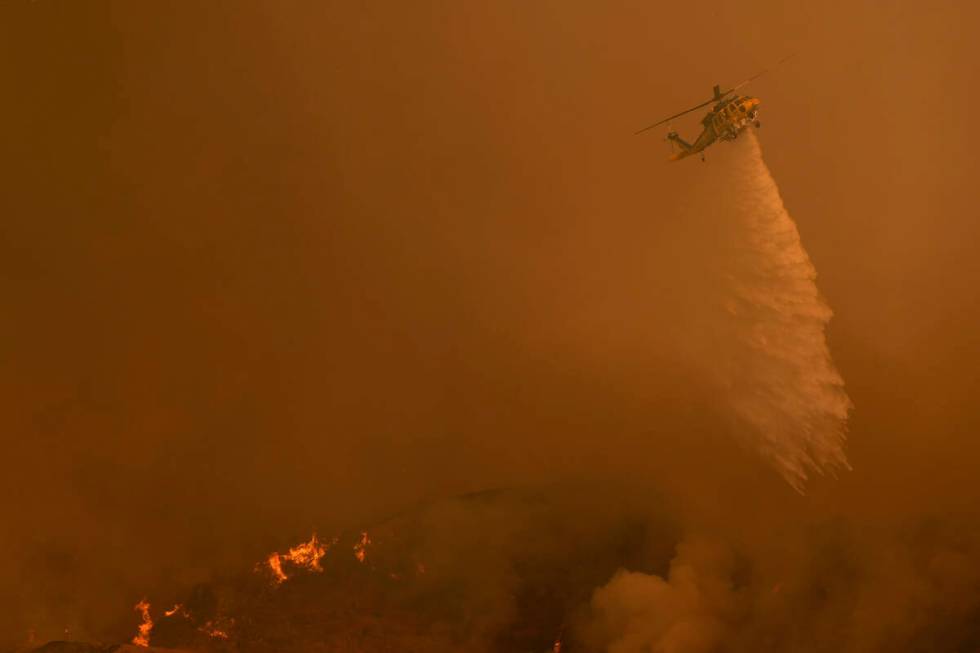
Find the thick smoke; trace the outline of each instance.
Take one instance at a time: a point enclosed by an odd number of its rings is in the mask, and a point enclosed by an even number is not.
[[[663,651],[667,653],[707,653],[716,649],[727,633],[738,606],[731,580],[735,559],[728,548],[703,539],[694,539],[680,544],[666,579],[650,574],[621,570],[604,586],[595,592],[591,604],[594,620],[586,637],[592,640],[592,646],[610,653],[642,653],[648,651]]]
[[[711,191],[719,196],[724,214],[717,216],[728,242],[721,272],[726,280],[723,306],[726,316],[717,322],[717,379],[736,418],[739,437],[771,463],[794,488],[801,491],[809,474],[848,466],[843,448],[850,402],[829,351],[825,331],[832,312],[817,291],[815,269],[803,247],[795,223],[786,210],[774,180],[763,160],[755,134],[749,130],[730,147],[714,148],[723,151],[710,163],[715,186]]]
[[[564,632],[563,653],[599,653],[643,620],[611,617],[617,606],[649,615],[667,597],[684,597],[688,612],[723,651],[979,651],[980,637],[977,358],[980,317],[974,190],[977,132],[965,127],[978,41],[964,37],[969,3],[935,3],[882,15],[880,4],[865,0],[826,6],[769,2],[752,12],[686,3],[435,3],[425,12],[410,3],[1,3],[11,97],[5,104],[10,181],[2,234],[4,453],[0,587],[0,652],[53,639],[129,642],[140,620],[132,605],[146,596],[158,622],[150,645],[179,646],[227,606],[257,651],[545,651]],[[813,274],[753,140],[717,145],[698,161],[649,168],[658,151],[628,133],[669,106],[687,106],[696,85],[741,78],[800,39],[813,46],[820,34],[859,48],[819,48],[753,89],[773,108],[767,134],[780,143],[780,161],[769,159],[837,311],[832,345],[860,414],[847,455],[860,471],[796,496],[756,460],[759,447],[798,486],[816,467],[840,468],[846,400],[824,344],[828,313],[813,288]],[[348,535],[324,569],[275,590],[252,568],[264,555],[307,539],[313,528],[322,536]],[[547,486],[569,477],[586,488],[542,499],[470,497],[414,512],[386,533],[385,519],[409,506],[495,487]],[[893,101],[895,89],[912,78],[925,95],[949,97],[932,139],[904,139],[904,127],[936,113],[932,103]],[[590,649],[574,638],[581,608],[608,637]],[[736,552],[736,563],[686,552],[701,536]],[[703,27],[706,47],[692,49],[684,31],[649,30],[665,22]],[[363,527],[377,542],[364,566],[350,550]],[[160,617],[176,601],[187,601],[203,624]],[[747,454],[742,460],[720,418],[735,414]],[[427,573],[388,577],[387,551],[411,573],[417,553]],[[667,77],[651,61],[684,62]],[[633,603],[616,598],[633,586],[644,591]]]
[[[850,653],[885,651],[975,651],[980,643],[980,578],[975,563],[978,541],[976,527],[941,527],[926,522],[873,532],[863,525],[839,521],[815,525],[794,553],[742,549],[733,539],[689,535],[680,542],[666,574],[621,569],[593,593],[588,612],[579,632],[586,650],[613,653],[665,652],[684,653],[782,651],[846,651]]]

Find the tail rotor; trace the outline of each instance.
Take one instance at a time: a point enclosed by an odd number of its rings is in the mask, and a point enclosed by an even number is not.
[[[668,143],[668,148],[672,156],[675,152],[675,140],[678,135],[676,131],[673,128],[670,122],[666,123],[667,130],[663,140]]]

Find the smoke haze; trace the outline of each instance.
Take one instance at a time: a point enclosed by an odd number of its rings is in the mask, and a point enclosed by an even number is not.
[[[6,164],[0,237],[0,414],[4,415],[0,556],[0,651],[54,639],[128,642],[140,620],[132,605],[145,596],[158,612],[183,599],[204,615],[251,616],[236,622],[256,652],[343,644],[343,624],[358,624],[363,652],[411,640],[402,650],[546,650],[561,632],[568,652],[669,644],[679,651],[964,651],[980,647],[979,395],[980,231],[975,202],[977,73],[976,6],[965,3],[769,2],[729,5],[558,2],[432,3],[247,2],[162,5],[12,1],[0,8]],[[764,164],[749,139],[713,146],[706,160],[667,165],[665,144],[632,132],[792,53],[799,56],[749,87],[762,101]],[[346,543],[324,558],[324,570],[273,591],[253,569],[268,555],[307,540],[312,532]],[[375,571],[352,559],[353,537],[376,531]],[[150,643],[199,645],[193,634],[158,626]],[[428,572],[396,586],[392,573],[424,559]],[[698,128],[694,118],[674,125],[687,138]],[[846,468],[837,479],[812,472]]]

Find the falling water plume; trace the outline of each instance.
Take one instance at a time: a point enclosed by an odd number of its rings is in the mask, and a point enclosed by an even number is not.
[[[716,369],[742,440],[771,463],[792,487],[801,492],[810,473],[849,468],[844,450],[847,418],[851,405],[827,345],[826,330],[832,312],[817,290],[815,268],[802,245],[797,226],[785,208],[776,184],[764,161],[756,135],[749,129],[721,155],[716,167],[723,198],[732,214],[724,233],[729,237],[723,273],[726,280],[724,304],[725,353]]]

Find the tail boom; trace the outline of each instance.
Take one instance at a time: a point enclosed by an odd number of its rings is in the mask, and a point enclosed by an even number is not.
[[[669,161],[676,161],[696,153],[697,151],[694,146],[683,139],[676,132],[672,131],[668,133],[667,138],[674,143],[676,143],[680,149],[680,151],[675,153],[670,157]]]

